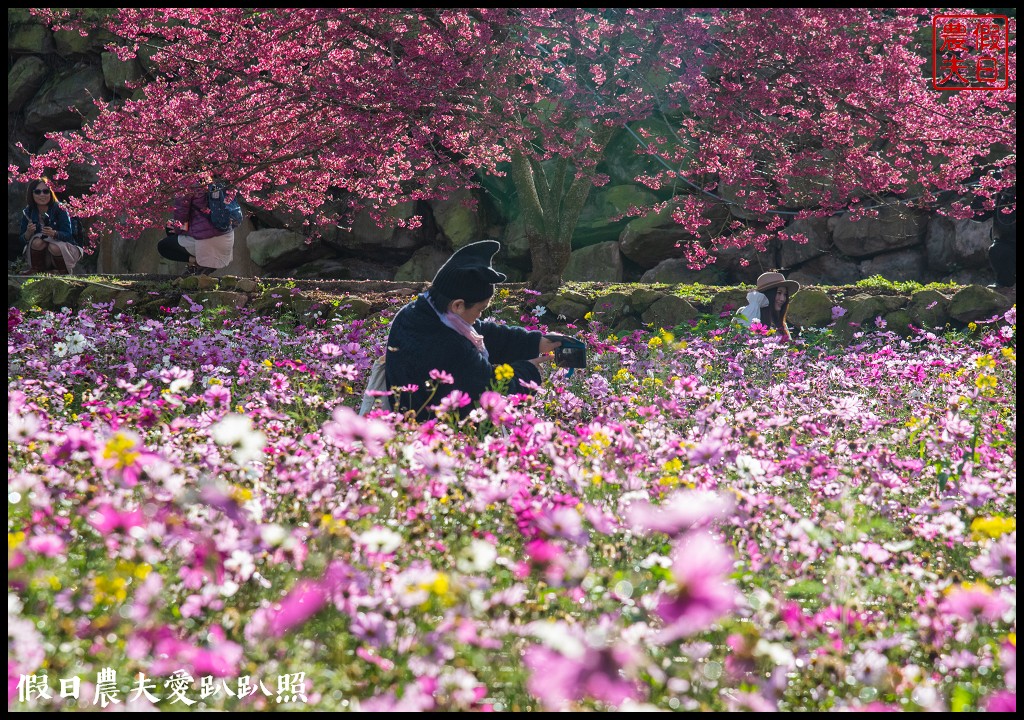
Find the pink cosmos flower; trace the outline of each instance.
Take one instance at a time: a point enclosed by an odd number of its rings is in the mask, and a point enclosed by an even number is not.
[[[332,415],[332,419],[324,424],[323,429],[324,435],[338,442],[344,446],[354,442],[360,442],[370,455],[377,457],[383,454],[385,444],[394,436],[394,429],[385,423],[375,419],[362,417],[348,406],[337,406]]]
[[[622,669],[631,663],[630,653],[623,648],[613,647],[598,649],[587,647],[581,653],[573,652],[568,656],[547,647],[533,646],[524,652],[524,663],[530,672],[530,677],[527,683],[528,690],[550,711],[565,709],[568,703],[586,698],[591,698],[615,707],[628,700],[638,700],[643,698],[638,683],[623,676]]]
[[[625,515],[627,521],[635,530],[663,532],[671,536],[675,536],[691,529],[706,526],[712,522],[727,517],[733,510],[734,502],[730,497],[707,491],[680,490],[672,494],[663,502],[657,505],[644,501],[634,502],[627,509]]]
[[[661,642],[666,643],[706,629],[737,606],[739,594],[727,576],[733,571],[734,561],[731,555],[721,543],[706,533],[699,533],[683,537],[677,544],[673,553],[671,572],[675,587],[663,593],[657,602],[656,613],[667,623],[657,638]]]
[[[103,535],[108,535],[117,530],[126,532],[135,527],[141,527],[145,525],[145,519],[140,509],[128,511],[119,511],[108,504],[104,504],[87,516],[87,522]]]
[[[61,538],[52,534],[34,536],[28,539],[27,544],[28,548],[34,552],[47,557],[56,557],[64,553],[65,549],[65,544]]]
[[[590,536],[583,526],[581,517],[574,508],[562,506],[553,509],[539,516],[536,520],[537,528],[550,537],[563,538],[580,545],[585,544]]]
[[[953,589],[939,607],[940,611],[967,620],[980,619],[989,622],[997,621],[1009,607],[1008,603],[1002,598],[1000,594],[984,584],[961,586]]]
[[[444,370],[432,369],[429,374],[429,377],[434,380],[443,385],[449,385],[454,384],[454,379],[452,375]]]

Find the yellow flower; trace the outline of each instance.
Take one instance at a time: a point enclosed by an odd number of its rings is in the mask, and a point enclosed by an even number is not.
[[[495,367],[495,376],[499,382],[503,382],[511,380],[515,375],[513,368],[507,364],[503,364]]]
[[[662,468],[664,472],[669,473],[679,473],[682,468],[682,461],[678,458],[673,458],[663,464]]]
[[[979,517],[973,520],[970,527],[973,538],[977,540],[985,538],[997,538],[1005,534],[1015,531],[1015,518],[1007,518],[1000,516],[993,516],[984,518]]]
[[[592,320],[593,316],[593,312],[588,312],[584,315],[584,319],[588,321]]]
[[[982,374],[976,378],[975,383],[978,388],[982,390],[992,389],[996,388],[997,380],[995,376]]]
[[[14,533],[8,533],[8,541],[9,551],[17,549],[24,541],[26,536],[22,530]]]
[[[968,329],[972,332],[976,331],[977,329],[977,324],[974,322],[970,322],[968,325]]]
[[[1014,349],[1007,347],[1005,347],[1000,350],[1002,355],[1007,361],[1015,363],[1016,358]]]
[[[138,442],[136,438],[128,434],[118,431],[107,442],[102,453],[104,458],[114,460],[114,469],[122,469],[131,465],[137,460],[140,454],[136,449]]]
[[[430,587],[431,592],[440,597],[444,597],[449,594],[450,584],[447,575],[443,573],[437,573]]]
[[[993,369],[996,365],[994,358],[990,355],[984,355],[974,359],[975,367],[979,369]]]
[[[660,337],[654,337],[649,340],[647,344],[650,349],[654,349],[659,347],[664,343]]]
[[[66,392],[63,396],[64,401],[65,403],[69,403],[73,402],[74,398],[73,394],[69,392]]]

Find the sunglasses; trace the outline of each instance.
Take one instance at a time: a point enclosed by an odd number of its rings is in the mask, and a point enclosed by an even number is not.
[[[33,194],[40,195],[49,195],[51,191],[47,188],[37,188],[33,190]]]

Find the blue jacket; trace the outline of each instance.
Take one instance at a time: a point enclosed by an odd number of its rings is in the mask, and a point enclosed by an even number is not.
[[[511,365],[515,374],[509,384],[508,393],[531,392],[521,385],[522,381],[541,383],[540,370],[528,360],[538,357],[542,333],[478,320],[473,327],[482,335],[489,355],[488,359],[465,337],[443,324],[440,318],[424,297],[420,297],[400,310],[393,321],[388,338],[385,366],[388,388],[415,384],[419,388],[415,393],[402,392],[397,401],[399,411],[416,410],[418,420],[423,421],[433,417],[431,409],[455,389],[462,390],[476,402],[495,380],[495,366],[503,364]],[[447,371],[454,379],[454,385],[439,385],[429,378],[432,369]],[[438,388],[433,394],[425,385],[429,381]],[[461,413],[464,417],[473,407],[468,405]]]
[[[20,234],[21,244],[23,248],[28,244],[28,240],[25,236],[29,222],[34,223],[39,228],[43,226],[53,227],[58,231],[54,240],[76,244],[72,234],[71,220],[69,215],[59,203],[52,203],[48,211],[43,214],[44,223],[40,223],[38,206],[30,206],[25,208],[21,215]]]

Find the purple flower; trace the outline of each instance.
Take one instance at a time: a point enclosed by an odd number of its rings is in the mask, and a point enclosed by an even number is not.
[[[685,536],[677,543],[673,553],[671,573],[676,586],[664,592],[657,602],[656,613],[667,623],[657,638],[665,643],[705,630],[736,607],[739,596],[728,576],[733,570],[734,560],[721,543],[704,533]]]
[[[834,322],[846,314],[846,309],[841,306],[834,306],[832,309],[832,319]]]

